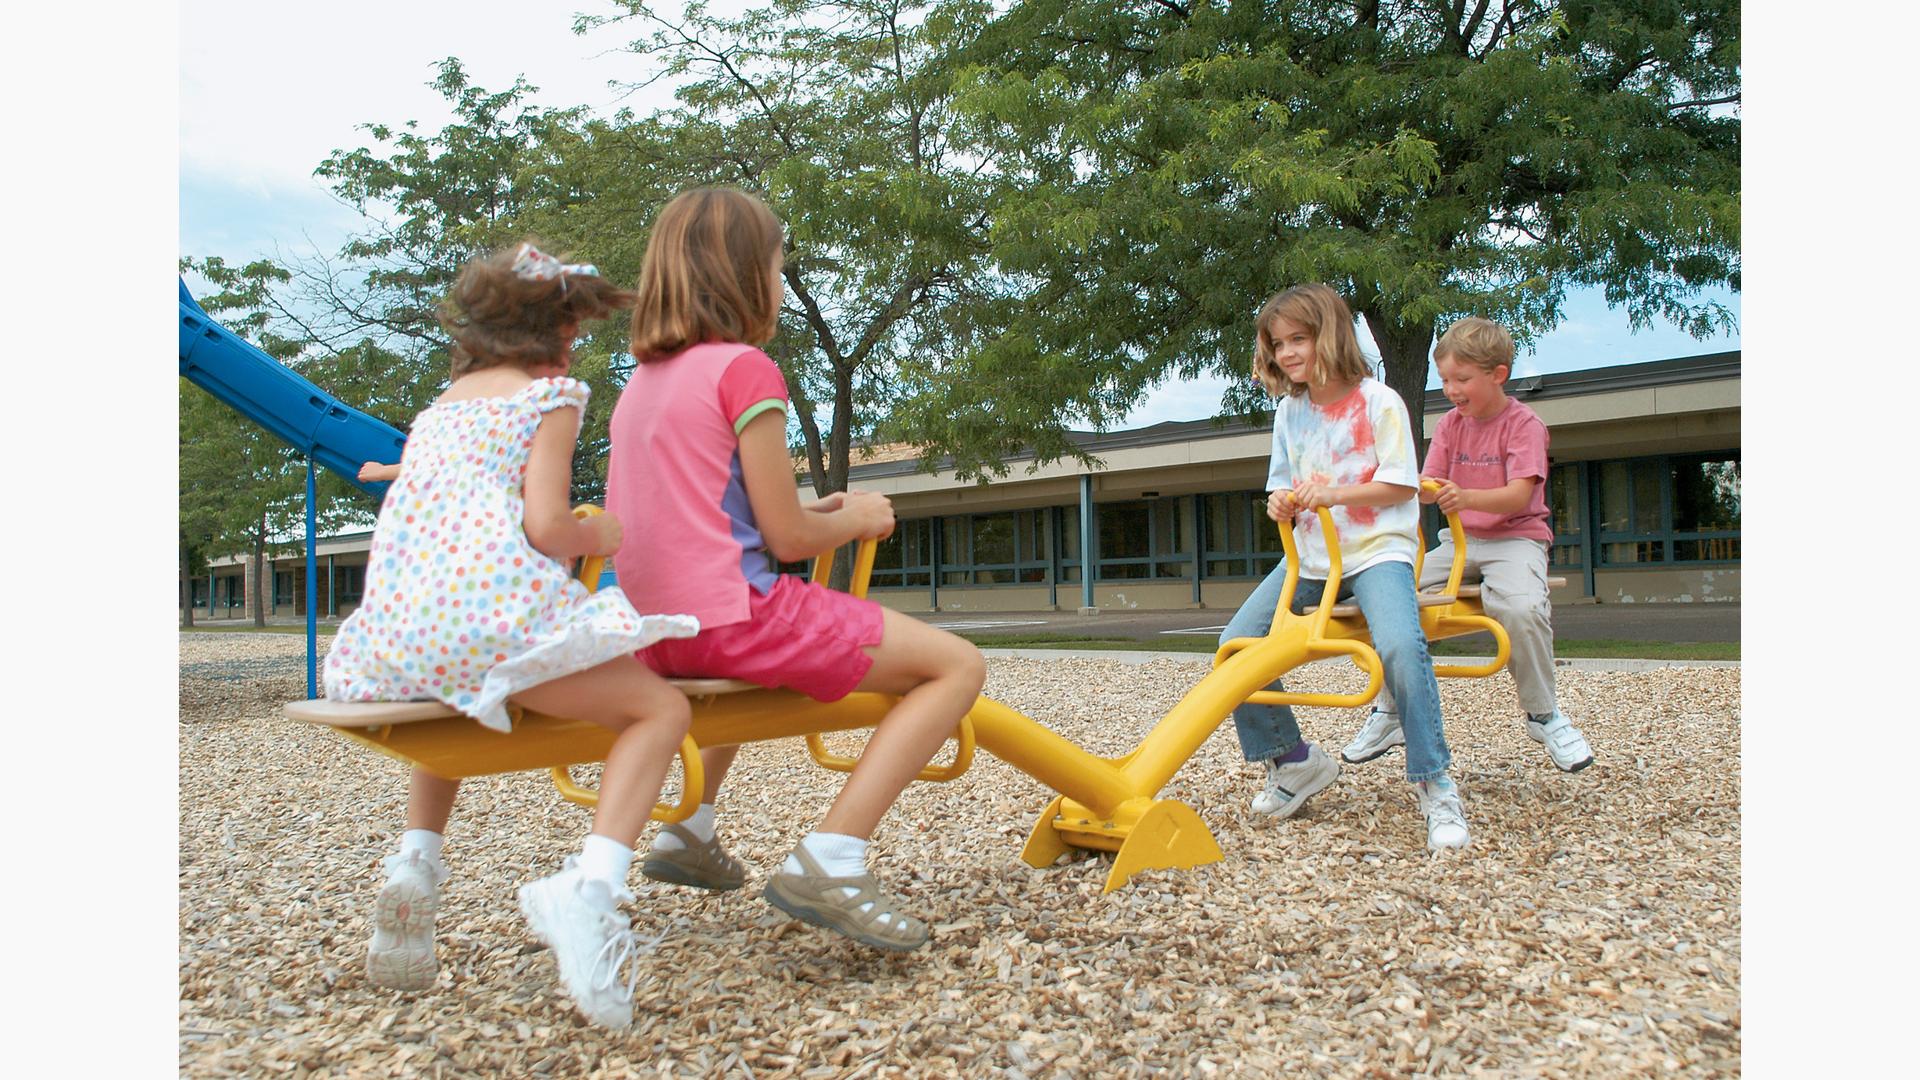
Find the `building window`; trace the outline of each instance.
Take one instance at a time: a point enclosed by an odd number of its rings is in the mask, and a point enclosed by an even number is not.
[[[1040,584],[1047,582],[1049,562],[1045,545],[1047,510],[1026,510],[1002,513],[944,517],[940,519],[940,585],[945,586]]]
[[[1178,497],[1101,504],[1097,507],[1098,551],[1098,580],[1131,580],[1161,578],[1190,578],[1193,572],[1194,546],[1193,528]]]
[[[931,579],[931,521],[926,519],[899,521],[892,536],[877,545],[874,570],[870,582],[871,588],[928,587]]]
[[[1583,569],[1584,524],[1587,508],[1584,490],[1580,482],[1580,466],[1576,463],[1551,466],[1548,477],[1546,499],[1554,536],[1550,556],[1550,564],[1552,569],[1577,570]]]
[[[280,572],[274,574],[274,595],[273,602],[275,606],[285,603],[293,603],[295,598],[294,574],[290,572]]]
[[[1602,462],[1597,468],[1597,494],[1599,506],[1599,563],[1611,567],[1659,564],[1737,561],[1739,557],[1740,463],[1737,455],[1722,452]]]
[[[1259,491],[1201,495],[1199,508],[1204,542],[1203,571],[1206,578],[1263,577],[1281,562],[1284,548],[1278,525],[1266,515],[1267,494]]]
[[[1080,584],[1083,562],[1081,546],[1080,515],[1078,505],[1058,509],[1056,519],[1059,523],[1056,546],[1060,572],[1060,580],[1064,583]]]
[[[338,566],[335,570],[335,601],[342,603],[359,603],[363,597],[365,574],[365,566]]]

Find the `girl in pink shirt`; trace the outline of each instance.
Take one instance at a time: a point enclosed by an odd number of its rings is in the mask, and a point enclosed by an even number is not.
[[[773,571],[771,561],[796,562],[860,539],[887,537],[895,526],[890,502],[878,493],[842,492],[803,506],[798,498],[786,436],[787,396],[781,371],[756,345],[773,338],[783,295],[783,228],[763,202],[736,189],[687,190],[666,205],[653,226],[640,278],[631,339],[637,366],[611,416],[607,508],[629,526],[628,538],[614,559],[620,585],[641,610],[685,611],[701,620],[698,636],[644,648],[640,658],[664,676],[737,678],[831,702],[857,690],[899,695],[817,829],[803,838],[764,889],[765,898],[789,914],[879,948],[910,951],[927,941],[926,924],[901,912],[866,869],[867,840],[889,806],[939,749],[974,703],[984,682],[985,660],[971,643],[880,605]],[[703,750],[706,785],[701,807],[685,824],[663,829],[642,868],[650,878],[712,889],[738,888],[746,874],[715,836],[714,802],[737,745]]]

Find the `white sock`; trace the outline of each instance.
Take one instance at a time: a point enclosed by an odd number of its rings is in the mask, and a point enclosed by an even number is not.
[[[803,838],[800,845],[828,877],[854,877],[867,873],[865,857],[869,841],[848,835],[813,831]],[[802,874],[807,872],[796,856],[790,854],[781,867],[783,873]],[[842,890],[847,897],[857,895],[859,890],[849,887]],[[889,925],[892,920],[890,915],[882,915],[880,924]],[[872,901],[861,906],[862,912],[873,907]]]
[[[430,830],[418,829],[405,830],[400,839],[399,853],[403,858],[415,852],[420,852],[426,862],[436,864],[443,863],[442,853],[444,844],[444,834]]]
[[[800,846],[820,867],[823,874],[830,877],[845,877],[858,876],[867,872],[865,857],[869,841],[854,836],[815,831],[802,838]],[[782,868],[782,872],[793,874],[807,873],[796,855],[789,854]]]
[[[716,832],[715,809],[712,803],[702,803],[691,817],[679,824],[702,842],[711,841]],[[677,837],[663,828],[657,834],[652,846],[654,850],[663,851],[681,850],[687,846]]]
[[[612,892],[624,892],[634,852],[629,846],[599,834],[590,834],[585,838],[578,865],[585,879],[605,883]]]

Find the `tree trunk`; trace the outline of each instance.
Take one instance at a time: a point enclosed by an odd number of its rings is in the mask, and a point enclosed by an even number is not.
[[[1398,322],[1372,311],[1362,311],[1383,359],[1382,380],[1400,396],[1409,414],[1416,457],[1415,470],[1423,467],[1427,444],[1424,422],[1426,388],[1429,370],[1429,352],[1433,339],[1433,324],[1429,322],[1415,325]]]
[[[848,490],[851,450],[852,406],[852,369],[836,366],[834,378],[833,428],[829,436],[826,457],[828,493]],[[856,541],[843,546],[838,552],[828,585],[836,590],[849,591],[851,587],[853,566],[860,542]]]
[[[254,626],[261,629],[266,628],[265,599],[272,589],[271,570],[265,559],[265,542],[266,522],[263,516],[256,533],[252,556],[255,569],[255,587],[252,598],[252,610]]]
[[[179,552],[179,576],[181,591],[181,612],[179,625],[183,630],[194,627],[192,591],[194,577],[191,572],[191,554],[183,543]],[[210,608],[212,599],[210,591]]]

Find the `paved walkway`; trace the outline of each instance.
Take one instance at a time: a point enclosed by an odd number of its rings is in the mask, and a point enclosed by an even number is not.
[[[917,616],[931,624],[959,632],[1067,634],[1092,638],[1150,641],[1171,634],[1217,635],[1234,612],[1224,609],[1182,609],[1174,610],[1106,610],[1088,617],[1072,612],[980,612],[946,611]],[[1553,621],[1556,637],[1563,639],[1610,639],[1658,642],[1740,642],[1740,606],[1739,602],[1703,604],[1566,604],[1555,608]],[[197,628],[251,630],[251,620],[195,618]],[[278,615],[268,620],[272,626],[304,627],[304,619]],[[320,631],[330,633],[337,621],[321,620]]]
[[[1739,602],[1703,604],[1568,604],[1555,607],[1553,620],[1556,637],[1563,639],[1611,639],[1659,642],[1740,642],[1740,606]],[[945,629],[988,632],[1065,634],[1112,639],[1148,640],[1174,633],[1217,635],[1234,612],[1224,609],[1183,609],[1170,611],[1104,610],[1098,615],[1081,616],[1073,612],[942,612],[918,616]]]

